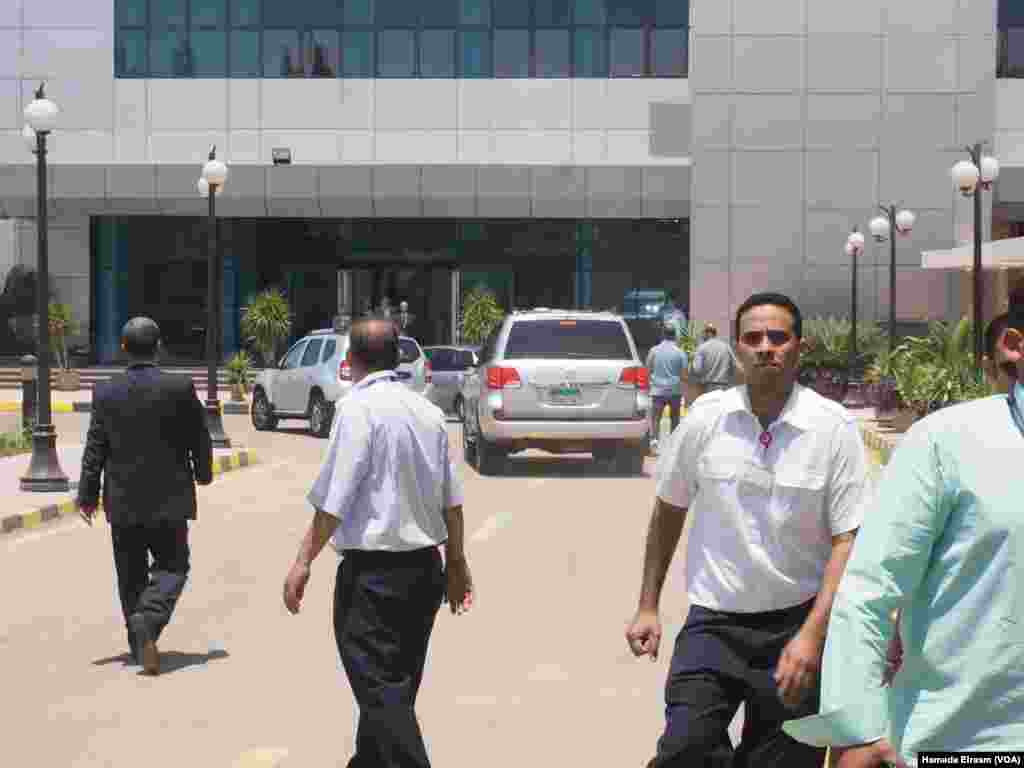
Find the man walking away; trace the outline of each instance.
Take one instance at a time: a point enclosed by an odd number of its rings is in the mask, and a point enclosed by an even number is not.
[[[692,400],[709,391],[728,389],[734,385],[737,369],[736,357],[731,347],[717,336],[717,328],[713,323],[706,323],[703,332],[704,340],[695,351],[690,372],[693,389]]]
[[[754,295],[741,305],[736,316],[737,352],[747,374],[746,386],[708,393],[693,404],[658,465],[655,506],[648,533],[639,606],[625,637],[634,655],[656,657],[662,640],[658,608],[663,582],[691,506],[694,515],[686,556],[686,578],[690,609],[676,642],[665,690],[666,726],[650,765],[659,768],[821,768],[825,750],[798,743],[781,731],[782,722],[791,716],[818,712],[817,672],[834,594],[860,522],[861,497],[867,482],[866,457],[855,418],[841,406],[796,383],[802,325],[799,309],[788,297],[771,293]],[[745,721],[740,744],[734,752],[727,729],[741,702],[745,702]]]
[[[339,403],[325,460],[308,498],[316,513],[284,584],[284,603],[292,614],[298,613],[313,561],[330,537],[343,558],[337,570],[334,601],[334,632],[339,653],[360,710],[355,749],[348,768],[428,768],[430,764],[414,709],[425,666],[429,639],[438,608],[446,595],[453,614],[468,610],[472,597],[472,582],[463,549],[462,489],[450,457],[444,412],[399,382],[394,372],[399,360],[398,334],[392,319],[359,319],[350,330],[350,357],[354,386],[351,394]],[[444,570],[438,546],[444,542],[446,554]]]
[[[688,360],[687,356],[676,344],[676,330],[673,324],[665,324],[663,328],[663,340],[648,352],[646,363],[649,373],[652,402],[651,419],[651,451],[657,450],[661,418],[666,406],[669,406],[671,429],[674,431],[679,422],[682,403],[682,377],[687,368]]]
[[[159,673],[159,656],[156,642],[169,621],[187,580],[190,567],[187,521],[196,519],[197,506],[195,484],[206,485],[212,482],[212,446],[204,411],[189,377],[164,373],[154,365],[160,342],[160,327],[149,318],[139,317],[129,320],[122,330],[122,349],[132,361],[125,372],[95,387],[77,498],[81,515],[91,525],[97,508],[102,480],[103,506],[110,525],[119,592],[132,655],[148,675]]]

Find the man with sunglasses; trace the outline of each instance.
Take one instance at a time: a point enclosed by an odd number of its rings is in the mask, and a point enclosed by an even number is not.
[[[831,746],[840,768],[911,765],[925,751],[1024,751],[1024,557],[1024,534],[1020,470],[1024,441],[1024,285],[1011,300],[1007,327],[998,338],[1000,358],[1014,365],[1017,380],[1008,395],[996,395],[945,408],[915,423],[903,438],[885,470],[837,594],[824,655],[820,715],[786,723],[785,731],[804,742]],[[902,670],[884,687],[882,653],[895,631],[888,614],[901,606]]]
[[[648,533],[641,594],[637,613],[626,634],[632,653],[657,658],[661,636],[658,607],[662,586],[689,510],[695,512],[685,561],[690,612],[676,642],[666,687],[666,727],[650,766],[660,768],[748,766],[798,768],[821,768],[825,750],[796,742],[780,730],[785,719],[818,711],[818,671],[833,598],[860,522],[860,503],[867,481],[867,462],[856,420],[845,408],[796,383],[802,322],[798,307],[784,294],[764,293],[751,296],[736,312],[737,355],[746,375],[746,385],[709,393],[697,400],[670,440],[659,464],[655,506]],[[746,705],[741,743],[734,750],[727,729],[741,703]]]

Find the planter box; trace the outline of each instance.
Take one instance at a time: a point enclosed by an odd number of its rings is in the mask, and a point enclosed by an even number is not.
[[[231,400],[234,402],[245,402],[248,391],[248,385],[242,384],[232,384],[230,389],[231,391]]]
[[[80,373],[75,370],[60,370],[54,373],[54,389],[61,391],[78,391],[81,387],[81,380]]]

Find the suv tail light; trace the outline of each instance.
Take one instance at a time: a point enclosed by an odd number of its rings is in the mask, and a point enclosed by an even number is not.
[[[488,389],[496,390],[521,387],[521,380],[518,372],[515,368],[494,366],[487,369],[487,383]]]
[[[347,355],[339,365],[338,376],[341,381],[350,381],[352,380],[350,364]]]
[[[619,384],[628,387],[634,387],[639,390],[646,391],[649,389],[649,375],[646,367],[640,366],[632,366],[623,369],[620,377]]]
[[[424,369],[425,373],[425,384],[432,384],[432,367],[430,361],[425,361]]]

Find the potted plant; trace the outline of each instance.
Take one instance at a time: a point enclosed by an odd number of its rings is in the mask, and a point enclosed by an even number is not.
[[[227,362],[227,377],[231,392],[232,401],[239,402],[245,401],[249,388],[249,383],[252,365],[249,355],[244,351],[240,351]]]
[[[51,349],[56,359],[58,366],[55,377],[55,388],[64,391],[75,391],[79,389],[81,384],[79,372],[71,369],[67,343],[68,336],[72,335],[77,332],[77,325],[74,320],[70,304],[50,303],[49,308],[49,329]]]
[[[289,337],[292,325],[292,318],[287,300],[277,288],[271,288],[252,297],[242,311],[241,330],[261,356],[266,367],[272,367],[277,359],[276,352],[281,342]]]
[[[481,287],[474,287],[466,296],[463,302],[463,309],[461,330],[463,341],[468,344],[482,344],[496,327],[500,324],[505,314],[493,293],[485,288]]]

